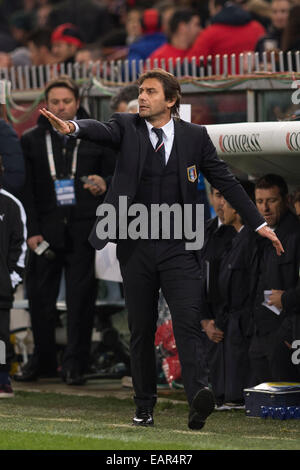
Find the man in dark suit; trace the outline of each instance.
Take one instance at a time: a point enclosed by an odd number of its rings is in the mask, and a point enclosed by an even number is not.
[[[261,240],[261,256],[258,275],[258,282],[253,314],[255,326],[255,331],[251,341],[249,353],[255,377],[256,384],[268,381],[287,381],[293,379],[287,367],[287,362],[291,363],[290,358],[285,358],[290,352],[285,343],[290,341],[289,335],[286,336],[285,330],[286,320],[289,320],[294,313],[293,302],[283,302],[282,306],[275,312],[269,308],[267,302],[274,301],[274,291],[285,291],[289,293],[296,288],[299,279],[300,257],[300,224],[296,215],[289,209],[288,198],[288,187],[286,181],[278,174],[268,174],[263,176],[256,182],[255,193],[256,204],[259,211],[266,220],[267,224],[281,240],[285,250],[284,254],[279,259],[265,242],[265,240]]]
[[[127,215],[122,213],[119,197],[124,196],[130,206],[133,202],[142,203],[149,209],[155,204],[165,203],[170,206],[176,203],[182,208],[185,203],[195,207],[197,198],[197,177],[200,170],[213,186],[218,188],[249,222],[251,227],[271,239],[279,255],[282,249],[279,239],[265,226],[264,220],[237,181],[229,171],[225,163],[219,159],[205,128],[179,120],[178,113],[181,92],[179,83],[173,75],[160,69],[155,69],[142,75],[139,79],[139,114],[115,114],[108,123],[100,123],[94,120],[63,121],[45,109],[41,111],[60,132],[111,145],[121,150],[111,186],[105,199],[106,207],[115,207],[121,223]],[[201,281],[201,272],[194,252],[185,249],[185,238],[176,239],[174,231],[170,239],[123,239],[120,232],[117,248],[123,279],[131,336],[131,365],[137,410],[132,424],[146,426],[153,424],[153,409],[157,399],[154,340],[156,326],[158,293],[160,286],[171,311],[175,338],[182,369],[182,377],[190,408],[188,426],[192,429],[201,429],[214,407],[213,395],[207,387],[208,381],[199,378],[204,377],[200,351],[202,350],[200,321],[201,297],[199,285]],[[101,239],[102,216],[98,218],[89,240],[99,250],[109,241]],[[97,212],[99,216],[103,209],[100,205]]]
[[[95,210],[102,201],[114,169],[114,154],[97,144],[66,137],[58,133],[45,117],[41,115],[35,127],[25,132],[21,139],[26,169],[26,176],[22,199],[27,216],[28,243],[29,253],[26,274],[26,287],[35,347],[33,355],[23,368],[22,373],[15,376],[15,380],[22,382],[35,380],[42,376],[57,376],[57,348],[55,339],[56,305],[63,270],[65,277],[67,316],[67,343],[62,360],[61,377],[69,385],[79,385],[84,383],[84,375],[88,370],[90,358],[90,348],[97,286],[94,271],[95,252],[87,240],[89,234],[95,222]],[[65,75],[49,82],[45,90],[47,107],[64,119],[87,118],[88,114],[79,104],[79,90],[75,82]],[[42,254],[38,255],[41,244],[49,243],[49,249]],[[84,183],[81,178],[88,176],[88,181]]]

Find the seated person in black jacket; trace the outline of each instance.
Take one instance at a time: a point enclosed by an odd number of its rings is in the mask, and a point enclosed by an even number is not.
[[[274,306],[280,310],[287,312],[287,316],[283,321],[278,330],[277,337],[277,343],[274,349],[274,361],[279,361],[282,365],[281,370],[281,374],[278,379],[285,381],[300,381],[300,298],[300,277],[299,279],[298,286],[293,289],[288,289],[287,291],[273,290],[269,298],[269,305]]]
[[[1,187],[0,192],[0,293],[1,291],[0,300],[0,398],[8,398],[13,396],[13,392],[9,375],[10,371],[11,351],[9,339],[10,311],[13,301],[13,294],[16,287],[22,280],[26,248],[26,217],[24,209],[19,200],[3,189]],[[0,179],[2,176],[3,171],[1,156],[0,159]]]
[[[290,341],[290,336],[284,329],[285,321],[293,312],[283,298],[282,305],[276,312],[270,309],[270,301],[273,291],[284,291],[288,292],[296,288],[299,278],[300,256],[300,222],[296,215],[288,207],[288,187],[282,176],[270,174],[260,178],[256,184],[255,195],[258,209],[265,219],[269,227],[273,229],[281,241],[285,251],[279,259],[274,258],[267,245],[261,239],[262,251],[260,259],[257,292],[254,309],[255,332],[252,339],[249,352],[252,366],[254,371],[256,384],[273,380],[291,380],[290,373],[287,369],[287,361],[285,352],[288,352],[285,343]]]
[[[222,205],[224,225],[233,227],[236,233],[232,240],[229,248],[223,252],[220,262],[217,277],[218,304],[215,308],[215,334],[212,335],[206,324],[202,324],[210,340],[208,358],[211,384],[217,403],[217,409],[232,408],[238,408],[243,405],[243,389],[251,384],[251,377],[248,354],[251,331],[251,313],[256,284],[257,258],[257,236],[243,221],[241,217],[223,197]],[[249,182],[242,182],[243,186],[247,191],[253,198],[253,185]]]
[[[294,350],[299,347],[300,335],[300,277],[296,288],[287,289],[286,291],[272,289],[269,299],[269,305],[274,305],[278,310],[283,310],[288,313],[288,317],[283,322],[280,328],[281,336],[284,339],[279,342],[276,353],[281,355],[281,362],[285,356],[286,362],[285,367],[286,379],[300,381],[300,364],[298,361],[298,356],[293,359],[294,353],[299,354]],[[292,196],[292,202],[294,206],[296,214],[300,217],[300,190],[298,188]]]

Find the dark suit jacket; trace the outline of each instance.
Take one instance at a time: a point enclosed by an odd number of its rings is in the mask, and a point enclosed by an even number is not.
[[[275,231],[282,244],[285,251],[279,258],[276,253],[271,244],[267,244],[267,239],[260,239],[261,250],[259,279],[256,298],[254,314],[257,333],[263,335],[277,330],[287,315],[294,313],[293,305],[283,302],[285,308],[291,307],[291,311],[283,310],[280,315],[276,315],[262,304],[264,297],[264,291],[273,289],[286,291],[296,288],[299,278],[300,256],[300,224],[296,215],[288,210],[282,217]]]
[[[229,170],[225,162],[218,158],[215,147],[208,135],[205,127],[180,120],[174,120],[175,130],[174,142],[179,162],[179,176],[182,199],[184,204],[197,204],[197,177],[194,182],[188,180],[188,167],[196,166],[197,176],[200,171],[215,188],[219,189],[232,206],[239,212],[245,221],[254,229],[263,224],[264,220],[244,190]],[[86,139],[108,145],[120,150],[120,154],[110,188],[104,202],[111,204],[117,209],[120,196],[127,196],[128,207],[133,200],[137,191],[146,157],[149,140],[148,132],[145,120],[137,114],[115,113],[107,123],[101,123],[95,120],[81,120],[77,121],[79,128],[78,138]],[[102,249],[109,240],[100,240],[96,233],[97,221],[89,240],[96,249]]]

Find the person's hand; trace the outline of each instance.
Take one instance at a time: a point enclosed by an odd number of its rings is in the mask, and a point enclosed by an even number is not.
[[[75,131],[75,127],[74,124],[69,121],[65,121],[59,118],[45,108],[43,108],[39,110],[41,114],[48,119],[52,126],[62,134],[64,134],[64,135],[73,133]]]
[[[277,255],[280,256],[283,252],[284,254],[284,250],[280,241],[277,236],[268,226],[264,226],[257,231],[261,236],[267,238],[271,241],[273,245],[276,250]]]
[[[269,305],[273,305],[279,309],[280,310],[282,310],[282,303],[281,301],[282,295],[284,291],[282,290],[276,290],[272,289],[272,293],[270,294],[268,303]]]
[[[215,326],[215,321],[213,320],[203,320],[202,319],[201,324],[205,332],[210,340],[216,343],[218,343],[222,341],[224,337],[224,332]]]
[[[97,175],[89,175],[88,178],[90,180],[94,183],[93,184],[85,183],[83,187],[91,192],[94,196],[98,196],[103,194],[107,189],[107,185],[105,181],[101,176]]]
[[[43,242],[44,239],[42,235],[35,235],[37,236],[33,236],[27,239],[27,244],[29,248],[33,251],[34,251],[41,242]]]

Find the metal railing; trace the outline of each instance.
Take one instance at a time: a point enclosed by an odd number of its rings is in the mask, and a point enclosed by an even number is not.
[[[296,72],[300,74],[300,51],[283,53],[273,51],[269,53],[264,52],[260,57],[259,52],[239,54],[194,57],[190,60],[177,58],[146,60],[132,61],[126,60],[89,62],[84,64],[74,63],[33,66],[21,66],[6,68],[0,68],[0,79],[10,80],[12,91],[42,89],[50,79],[66,74],[78,81],[93,77],[107,85],[119,85],[134,82],[143,71],[156,67],[160,67],[174,74],[180,79],[187,77],[197,79],[209,77],[219,77],[223,78],[266,73],[279,74]]]

